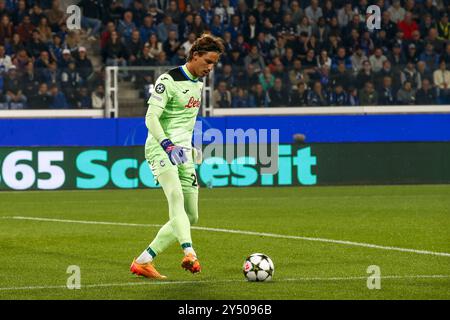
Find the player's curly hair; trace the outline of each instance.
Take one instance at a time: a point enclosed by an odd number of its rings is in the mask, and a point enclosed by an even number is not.
[[[209,34],[204,34],[198,37],[192,46],[189,52],[188,56],[187,61],[191,61],[195,52],[197,52],[201,55],[207,52],[216,52],[221,55],[225,51],[225,47],[222,39],[216,37]]]

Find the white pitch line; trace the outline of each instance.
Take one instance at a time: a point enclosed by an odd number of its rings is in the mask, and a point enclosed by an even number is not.
[[[412,253],[428,255],[441,256],[450,257],[450,253],[429,251],[427,250],[421,250],[389,246],[385,246],[373,244],[340,240],[312,237],[296,236],[268,233],[227,229],[192,226],[191,229],[205,231],[236,234],[243,235],[249,235],[285,239],[301,240],[339,244],[369,248]],[[51,222],[72,223],[84,224],[105,225],[140,227],[160,227],[163,225],[157,224],[138,224],[132,223],[110,222],[82,220],[55,219],[51,218],[29,217],[19,216],[13,216],[9,217],[1,217],[4,219],[27,220],[42,221]]]
[[[162,225],[160,224],[138,224],[132,223],[110,222],[95,221],[83,220],[77,220],[63,219],[45,218],[35,217],[13,216],[6,216],[1,218],[5,219],[24,220],[28,220],[48,222],[74,223],[81,224],[105,225],[121,226],[142,227],[162,227]]]
[[[319,277],[297,278],[287,279],[283,279],[280,281],[330,281],[353,280],[366,280],[369,278],[366,276],[361,276],[359,277],[331,277],[327,278]],[[386,276],[380,276],[380,280],[390,279],[394,279],[392,280],[399,279],[437,279],[450,278],[450,275],[407,275],[403,276],[399,275],[388,275]]]
[[[234,283],[238,282],[245,283],[249,281],[243,280],[236,280],[228,279],[226,280],[202,280],[196,281],[192,280],[188,281],[154,281],[152,280],[140,282],[112,283],[97,284],[81,285],[81,289],[112,287],[129,287],[134,286],[157,285],[189,284],[207,283],[214,284],[234,282]],[[317,281],[343,281],[366,280],[368,276],[362,276],[358,277],[311,277],[279,279],[274,280],[273,282]],[[387,276],[381,276],[379,280],[394,280],[417,279],[443,279],[450,278],[450,275],[407,275],[403,276],[397,275],[389,275]],[[61,285],[57,285],[53,286],[35,286],[13,287],[0,287],[0,291],[36,290],[51,289],[68,289],[67,286]]]
[[[231,280],[201,281],[158,281],[148,280],[150,281],[140,282],[114,283],[96,284],[85,285],[81,285],[81,288],[93,288],[112,287],[131,286],[154,285],[163,285],[182,284],[205,283],[233,282],[236,282],[236,280]],[[1,288],[0,286],[0,291],[19,290],[24,290],[47,289],[67,289],[68,286],[60,285],[58,286],[37,286],[19,287]]]

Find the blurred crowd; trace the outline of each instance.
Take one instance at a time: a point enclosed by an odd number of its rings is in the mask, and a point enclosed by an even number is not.
[[[100,47],[102,66],[173,66],[183,64],[193,42],[205,31],[224,39],[226,51],[215,71],[213,100],[216,107],[341,106],[380,105],[421,105],[448,104],[450,100],[450,26],[449,19],[450,1],[446,0],[336,1],[260,0],[103,0],[83,0],[78,3],[82,10],[81,26],[87,39]],[[79,33],[68,30],[65,23],[66,15],[59,0],[0,0],[0,108],[39,108],[47,104],[51,108],[101,108],[104,103],[104,75],[94,69],[85,48],[79,45]],[[381,8],[381,24],[379,29],[368,29],[366,10],[371,3]],[[146,89],[156,79],[142,71],[133,82]]]
[[[58,0],[0,0],[0,109],[43,109],[104,108],[105,103],[104,86],[104,73],[101,68],[95,70],[86,47],[81,45],[81,30],[69,30],[66,21],[69,16],[66,12],[66,7]],[[94,29],[93,24],[101,30],[102,22],[82,17],[81,27],[93,35],[86,35],[92,43],[101,40],[93,36]]]

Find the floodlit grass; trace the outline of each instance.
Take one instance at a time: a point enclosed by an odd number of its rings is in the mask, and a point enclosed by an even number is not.
[[[395,186],[244,188],[200,189],[200,220],[197,226],[224,230],[192,229],[193,242],[203,268],[202,274],[191,275],[180,268],[182,252],[177,244],[156,258],[156,264],[160,272],[168,276],[168,280],[160,282],[134,276],[128,270],[133,258],[141,253],[155,236],[159,228],[148,224],[163,225],[168,218],[166,201],[161,190],[143,190],[66,191],[48,192],[0,192],[0,299],[362,299],[450,299],[450,186],[437,185],[433,186]],[[241,269],[246,256],[254,252],[261,252],[270,256],[275,264],[274,280],[267,283],[250,283],[245,280]],[[81,290],[70,290],[65,287],[69,275],[66,271],[69,265],[78,265],[81,271]],[[367,285],[367,267],[375,264],[381,269],[381,289],[368,290]],[[59,221],[31,220],[16,217],[29,217],[55,219]],[[117,224],[87,224],[82,221],[112,222]],[[328,242],[324,239],[347,241],[358,244]],[[401,249],[423,250],[427,252],[406,252]],[[369,244],[379,245],[383,248],[371,248]],[[251,231],[233,233],[227,230]]]

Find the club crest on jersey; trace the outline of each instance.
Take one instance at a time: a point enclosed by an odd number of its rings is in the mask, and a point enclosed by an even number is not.
[[[156,84],[155,91],[160,94],[164,92],[165,90],[165,85],[161,83],[160,82],[157,86]]]
[[[193,97],[192,96],[189,100],[188,104],[185,105],[185,108],[199,108],[200,106],[200,99],[196,99]]]

